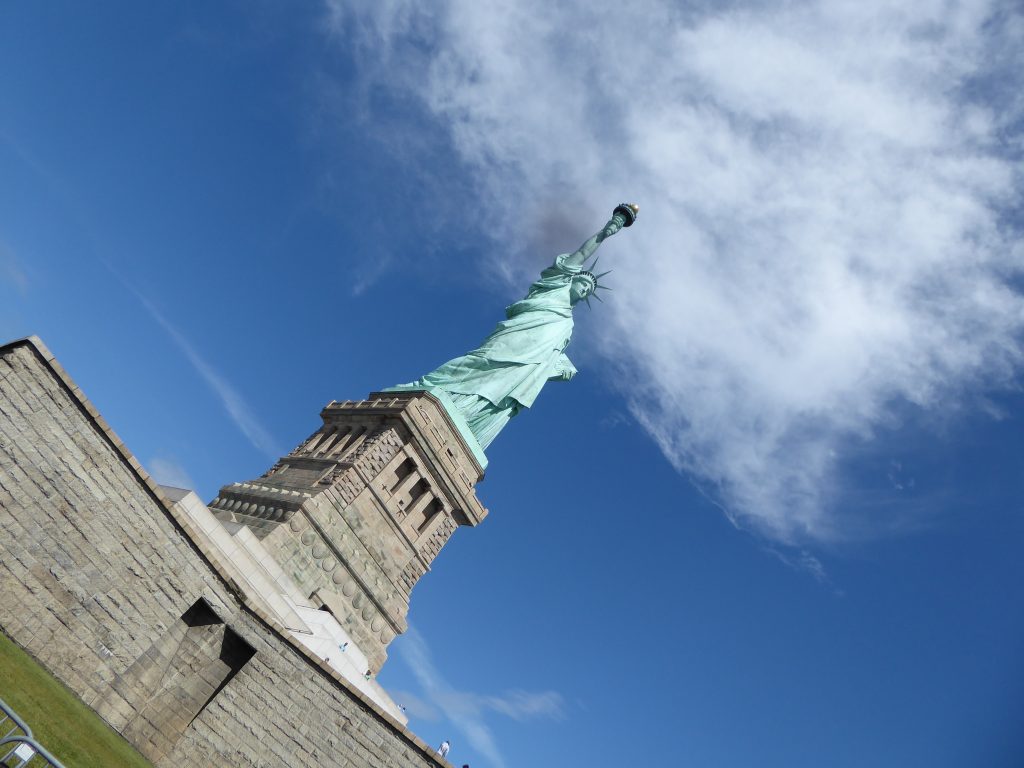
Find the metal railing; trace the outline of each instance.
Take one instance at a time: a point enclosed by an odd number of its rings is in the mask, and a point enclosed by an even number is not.
[[[64,768],[63,764],[36,741],[29,726],[0,698],[0,767],[5,768],[34,768],[46,766],[53,768]]]

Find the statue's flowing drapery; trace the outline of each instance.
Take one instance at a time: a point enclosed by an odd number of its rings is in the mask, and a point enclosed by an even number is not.
[[[403,391],[416,390],[432,392],[441,402],[483,466],[487,463],[482,449],[487,447],[511,418],[532,405],[547,381],[568,381],[576,375],[576,369],[564,353],[573,332],[573,306],[599,289],[598,276],[582,269],[604,240],[635,221],[639,206],[624,203],[616,207],[608,223],[574,252],[558,256],[531,286],[526,296],[506,308],[506,317],[477,348],[444,364],[417,380],[385,391]]]
[[[564,351],[571,338],[573,323],[570,289],[573,276],[580,272],[581,266],[570,262],[571,254],[561,254],[531,286],[525,298],[506,307],[506,317],[477,348],[444,364],[416,381],[395,387],[390,390],[442,390],[448,394],[465,419],[481,447],[486,448],[509,420],[523,408],[530,408],[546,381],[567,381],[577,373]]]

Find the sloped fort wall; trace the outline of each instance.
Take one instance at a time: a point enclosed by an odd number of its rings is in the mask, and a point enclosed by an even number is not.
[[[369,768],[447,765],[430,748],[282,635],[272,618],[246,606],[201,551],[202,536],[189,536],[189,521],[178,514],[44,347],[34,337],[0,347],[0,627],[159,766],[206,765],[231,766],[338,765]]]

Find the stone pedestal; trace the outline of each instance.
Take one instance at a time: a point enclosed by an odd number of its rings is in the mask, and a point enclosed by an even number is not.
[[[322,411],[323,426],[257,480],[225,486],[208,508],[228,527],[246,524],[262,541],[263,546],[309,597],[333,614],[365,654],[374,673],[385,662],[387,644],[406,629],[410,591],[458,526],[478,524],[488,513],[476,498],[474,487],[484,474],[481,466],[440,402],[427,392],[372,393],[366,401],[331,403]]]

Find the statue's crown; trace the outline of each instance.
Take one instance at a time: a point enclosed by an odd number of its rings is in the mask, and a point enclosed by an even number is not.
[[[592,270],[597,266],[598,259],[596,257],[588,269],[581,269],[574,277],[581,277],[588,280],[591,284],[591,292],[585,299],[589,308],[591,295],[600,301],[603,301],[598,294],[598,289],[611,290],[608,286],[601,285],[598,279],[610,273],[611,270],[599,274],[595,274]]]

